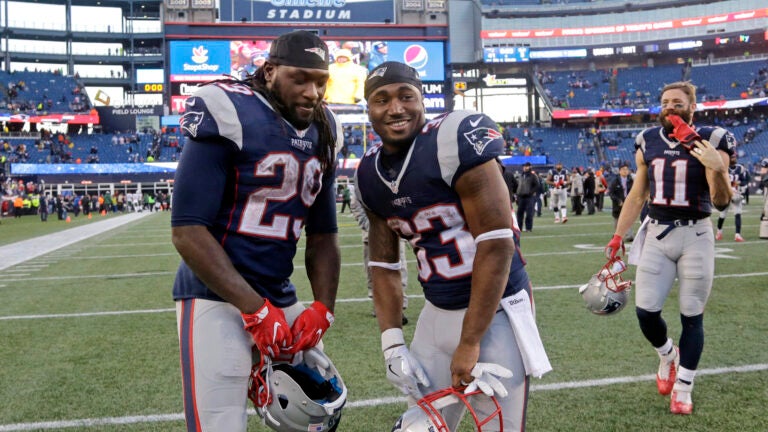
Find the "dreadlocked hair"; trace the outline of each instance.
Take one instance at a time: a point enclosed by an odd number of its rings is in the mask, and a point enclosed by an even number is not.
[[[335,160],[334,156],[336,149],[336,143],[325,109],[325,103],[323,102],[314,108],[314,112],[313,121],[316,125],[318,130],[319,154],[322,168],[325,173],[332,173],[335,168]],[[255,71],[246,77],[247,84],[255,91],[262,95],[275,109],[275,114],[279,119],[282,116],[281,112],[286,106],[275,97],[273,93],[267,89],[264,68],[259,68]],[[281,125],[285,126],[281,121]]]

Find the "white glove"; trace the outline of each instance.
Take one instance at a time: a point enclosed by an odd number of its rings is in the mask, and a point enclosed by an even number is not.
[[[303,361],[309,368],[317,370],[323,378],[327,379],[332,376],[331,365],[326,355],[319,349],[315,347],[313,347],[299,353],[303,355]]]
[[[392,328],[384,331],[381,336],[382,342],[382,348],[384,355],[386,367],[386,376],[389,381],[405,395],[409,395],[418,400],[422,398],[423,394],[419,389],[418,384],[425,386],[429,386],[430,384],[425,372],[419,363],[410,353],[405,343],[402,330],[398,328]]]
[[[495,395],[502,398],[507,396],[508,392],[502,383],[497,377],[504,378],[509,378],[513,376],[512,371],[500,365],[492,363],[477,363],[472,369],[471,374],[475,379],[469,383],[464,391],[465,395],[479,389],[488,396]]]

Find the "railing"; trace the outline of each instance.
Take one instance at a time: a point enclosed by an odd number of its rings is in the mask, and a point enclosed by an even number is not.
[[[4,132],[0,131],[0,138],[5,139],[40,139],[41,137],[40,133],[38,132],[18,131],[20,132]]]

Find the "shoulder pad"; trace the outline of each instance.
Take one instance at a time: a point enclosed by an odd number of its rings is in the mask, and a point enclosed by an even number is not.
[[[185,135],[193,139],[202,140],[209,138],[223,137],[235,143],[238,148],[242,148],[243,127],[240,121],[239,110],[247,109],[247,105],[236,106],[232,97],[254,96],[255,94],[250,88],[242,84],[224,84],[214,83],[200,88],[185,103],[185,112],[180,121],[180,126]]]

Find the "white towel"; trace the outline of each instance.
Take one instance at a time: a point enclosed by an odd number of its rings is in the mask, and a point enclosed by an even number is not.
[[[628,257],[627,262],[632,265],[638,265],[646,237],[647,231],[647,226],[649,223],[650,219],[647,215],[641,225],[632,243]]]
[[[539,334],[533,314],[532,305],[528,294],[525,290],[521,290],[520,292],[502,299],[501,304],[508,317],[514,332],[527,374],[539,378],[544,374],[552,370],[552,367],[549,361]]]

